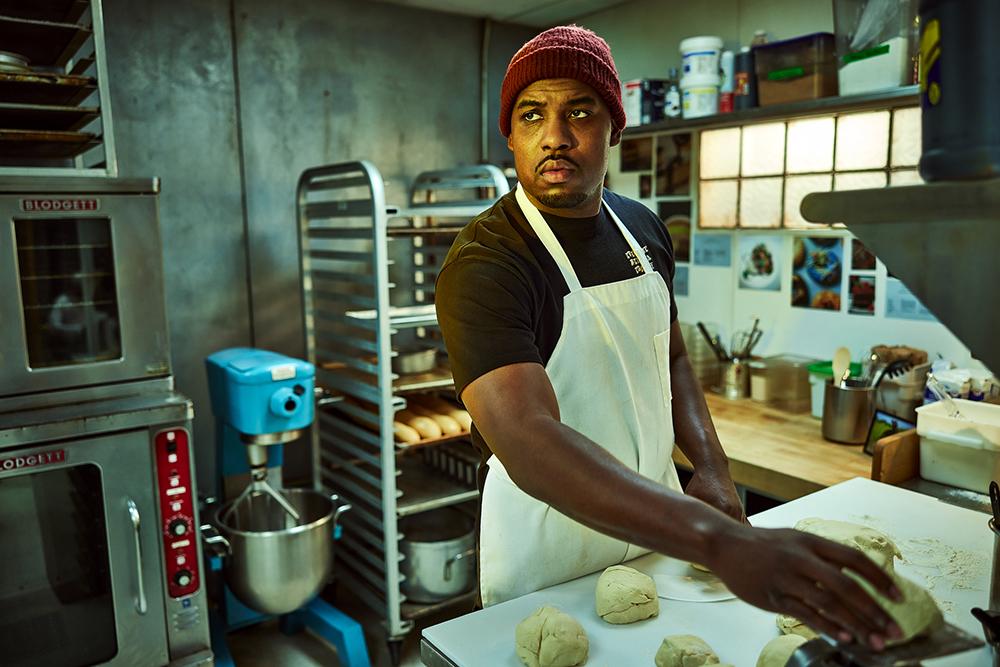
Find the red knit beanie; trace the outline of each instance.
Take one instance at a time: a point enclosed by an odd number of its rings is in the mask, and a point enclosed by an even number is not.
[[[626,122],[622,101],[621,85],[609,47],[606,41],[590,30],[576,26],[560,26],[545,31],[526,43],[511,59],[502,84],[499,126],[502,136],[509,137],[511,130],[511,117],[514,104],[521,91],[533,82],[544,79],[567,78],[578,80],[590,86],[602,97],[610,112],[612,123],[611,145],[617,145]]]

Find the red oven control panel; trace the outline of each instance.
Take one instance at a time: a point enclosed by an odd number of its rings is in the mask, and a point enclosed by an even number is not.
[[[158,432],[154,439],[159,503],[161,509],[163,542],[169,595],[174,599],[192,594],[199,589],[199,564],[197,556],[197,528],[194,523],[194,496],[191,485],[190,440],[187,431],[181,427]]]

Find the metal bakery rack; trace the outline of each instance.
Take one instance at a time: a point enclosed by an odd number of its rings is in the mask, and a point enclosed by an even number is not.
[[[60,175],[116,176],[117,170],[109,96],[101,0],[0,0],[0,130],[0,174],[44,176]]]
[[[356,509],[345,518],[344,538],[339,544],[340,582],[383,618],[391,655],[397,662],[399,646],[418,618],[474,599],[476,590],[437,604],[410,603],[401,592],[399,518],[450,505],[459,505],[478,498],[474,475],[469,473],[471,447],[465,434],[405,446],[395,442],[393,424],[396,413],[406,407],[409,395],[454,389],[433,306],[434,284],[438,269],[460,228],[510,190],[508,181],[497,167],[484,165],[421,173],[410,188],[407,206],[387,205],[383,178],[372,162],[356,161],[307,169],[300,177],[297,196],[303,305],[308,360],[316,365],[317,383],[331,398],[319,400],[313,447],[316,484],[340,495]],[[400,375],[393,372],[391,360],[399,351],[414,345],[437,347],[440,364],[425,374]],[[442,446],[436,455],[419,454],[426,447]]]

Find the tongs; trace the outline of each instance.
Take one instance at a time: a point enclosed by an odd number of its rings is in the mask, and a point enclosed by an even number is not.
[[[900,645],[887,648],[878,652],[858,644],[840,644],[825,636],[807,642],[799,647],[790,657],[787,667],[909,667],[918,665],[924,660],[952,655],[983,647],[983,642],[955,625],[942,623],[927,634]]]

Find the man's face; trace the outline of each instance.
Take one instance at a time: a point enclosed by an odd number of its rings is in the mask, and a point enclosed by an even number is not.
[[[603,100],[589,85],[573,79],[545,79],[533,83],[521,91],[514,105],[508,146],[513,153],[518,180],[535,205],[543,211],[568,217],[594,216],[599,210],[603,181],[607,168],[612,126],[610,114]]]

